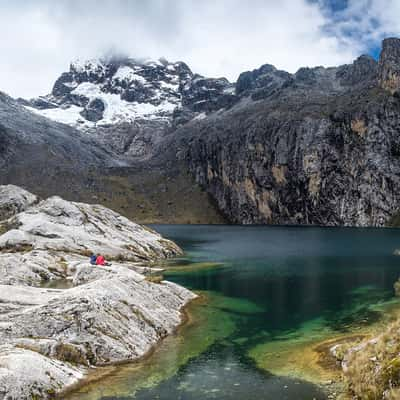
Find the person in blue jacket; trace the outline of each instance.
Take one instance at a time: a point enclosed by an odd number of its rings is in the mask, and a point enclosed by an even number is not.
[[[92,265],[96,265],[97,257],[95,254],[92,254],[90,257],[90,264]]]

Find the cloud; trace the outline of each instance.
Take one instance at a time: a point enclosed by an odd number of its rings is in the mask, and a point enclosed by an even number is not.
[[[367,40],[373,41],[382,34],[374,34],[374,12],[381,23],[393,30],[396,26],[396,15],[400,15],[399,7],[395,1],[387,1],[397,14],[392,15],[379,9],[377,0],[370,9],[363,8],[360,3],[371,3],[366,0],[349,0],[347,7],[335,14],[327,1],[295,0],[254,0],[247,2],[236,0],[88,0],[84,1],[72,0],[0,0],[0,50],[3,58],[0,67],[0,89],[14,96],[30,97],[49,92],[56,78],[67,69],[71,60],[77,57],[89,58],[98,56],[109,51],[123,52],[133,57],[165,57],[173,61],[183,60],[196,72],[209,76],[225,76],[234,81],[240,72],[268,63],[294,73],[300,66],[335,65],[351,61],[368,45],[358,43],[358,39],[364,32],[368,32]],[[367,10],[368,17],[359,18]],[[355,20],[359,26],[354,29]]]
[[[321,0],[320,5],[328,22],[323,28],[328,34],[337,38],[348,46],[361,52],[368,52],[369,50],[380,46],[382,39],[389,36],[398,36],[400,33],[400,26],[398,22],[400,17],[400,2],[397,0],[347,0],[346,5],[337,12],[332,11],[331,0]]]

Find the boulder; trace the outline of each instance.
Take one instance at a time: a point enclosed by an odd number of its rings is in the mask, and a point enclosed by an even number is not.
[[[84,109],[81,113],[81,115],[89,121],[96,122],[102,119],[103,118],[103,114],[105,110],[105,106],[103,101],[101,99],[96,98],[92,100],[91,100]]]
[[[0,187],[0,221],[9,218],[14,215],[20,212],[25,210],[25,209],[38,201],[38,197],[31,193],[17,186],[11,185],[4,185]],[[1,233],[1,227],[0,230]]]
[[[54,250],[60,252],[73,253],[88,256],[92,253],[102,253],[107,259],[125,259],[133,261],[147,261],[161,257],[167,257],[182,252],[174,243],[163,238],[158,234],[150,229],[136,224],[117,213],[101,205],[92,205],[67,201],[55,196],[45,200],[13,217],[12,223],[17,227],[9,230],[0,237],[0,250],[4,252],[21,249],[26,250]]]
[[[35,351],[30,350],[8,345],[0,345],[0,399],[32,399],[49,398],[53,397],[60,387],[66,387],[75,383],[80,379],[84,377],[85,368],[72,366],[74,365],[46,357]]]

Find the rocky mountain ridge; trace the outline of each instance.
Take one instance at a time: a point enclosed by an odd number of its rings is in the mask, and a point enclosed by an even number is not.
[[[178,125],[196,117],[202,118],[205,114],[230,104],[234,98],[234,86],[225,78],[216,79],[204,77],[191,71],[189,67],[183,62],[172,63],[162,59],[156,61],[125,58],[113,58],[72,62],[69,71],[62,74],[55,83],[51,94],[28,101],[21,101],[28,109],[53,120],[70,125],[80,130],[91,134],[118,153],[133,158],[140,158],[149,154],[165,133]]]
[[[234,85],[223,79],[210,79],[194,74],[185,63],[171,63],[165,60],[147,62],[128,59],[72,64],[69,72],[61,76],[50,95],[23,104],[29,109],[55,119],[62,113],[78,112],[81,123],[75,119],[70,123],[92,140],[110,151],[119,161],[151,174],[155,169],[176,177],[189,172],[210,197],[227,220],[236,223],[257,223],[380,226],[387,224],[399,208],[399,134],[400,39],[388,38],[383,41],[382,51],[378,61],[368,56],[361,56],[351,64],[335,67],[301,68],[293,75],[267,64],[255,70],[242,73]],[[138,109],[154,110],[149,114],[137,113]],[[118,113],[109,119],[109,113],[116,109]],[[124,114],[125,105],[131,114]]]
[[[255,70],[241,73],[236,83],[231,83],[225,78],[207,78],[195,73],[183,62],[172,63],[164,59],[156,60],[139,60],[124,58],[97,59],[84,61],[80,60],[71,63],[69,72],[65,72],[56,80],[51,94],[26,101],[20,98],[20,102],[32,110],[56,121],[65,123],[89,132],[90,128],[154,120],[168,120],[175,127],[194,118],[203,119],[210,112],[228,108],[238,102],[241,98],[249,96],[254,100],[264,99],[284,87],[299,88],[314,88],[322,92],[338,93],[376,78],[378,74],[378,63],[370,56],[362,55],[353,64],[327,68],[322,67],[308,68],[301,68],[294,74],[279,70],[268,63]]]
[[[351,65],[334,68],[301,69],[282,84],[281,72],[268,68],[262,72],[268,75],[279,73],[278,78],[270,79],[261,87],[259,70],[247,74],[238,81],[253,100],[241,101],[228,110],[213,115],[206,119],[188,124],[177,131],[179,146],[186,149],[184,157],[196,179],[216,200],[219,207],[230,221],[238,223],[264,223],[363,226],[384,226],[398,210],[400,195],[400,175],[399,143],[400,112],[398,75],[400,40],[388,39],[384,41],[379,62],[363,55]]]
[[[170,62],[164,59],[156,60],[137,60],[124,57],[71,62],[69,71],[62,74],[55,83],[52,92],[48,95],[26,101],[20,100],[28,109],[55,121],[67,124],[87,133],[120,155],[125,155],[130,160],[142,160],[152,156],[156,147],[162,143],[165,136],[191,120],[202,120],[212,113],[229,109],[244,99],[248,98],[254,101],[265,99],[287,88],[298,92],[312,90],[317,94],[335,94],[342,93],[376,78],[378,71],[378,63],[370,56],[361,56],[351,65],[328,68],[321,67],[309,68],[301,68],[294,74],[278,70],[274,66],[266,64],[255,70],[241,73],[236,83],[230,83],[226,78],[207,78],[195,73],[183,62]]]

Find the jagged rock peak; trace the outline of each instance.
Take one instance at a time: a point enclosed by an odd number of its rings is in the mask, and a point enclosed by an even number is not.
[[[341,85],[347,86],[351,86],[367,81],[375,80],[377,76],[378,68],[378,64],[376,60],[372,57],[368,55],[361,55],[351,64],[342,66],[337,70],[336,76],[340,81]]]
[[[262,89],[265,94],[266,90],[269,93],[276,89],[281,87],[292,76],[288,72],[276,69],[273,65],[266,64],[255,70],[241,73],[236,84],[236,92],[238,95],[247,93],[255,90]]]
[[[30,101],[31,110],[50,118],[86,130],[95,127],[101,127],[138,121],[156,120],[171,123],[175,116],[187,115],[191,120],[197,113],[208,112],[230,105],[234,94],[234,85],[224,78],[212,79],[196,74],[183,62],[170,62],[163,58],[158,60],[140,59],[125,57],[104,58],[72,61],[68,72],[64,72],[55,82],[51,94]]]
[[[400,86],[400,39],[396,38],[385,38],[382,43],[382,50],[380,55],[379,64],[379,80],[381,87],[393,93],[399,90]]]

